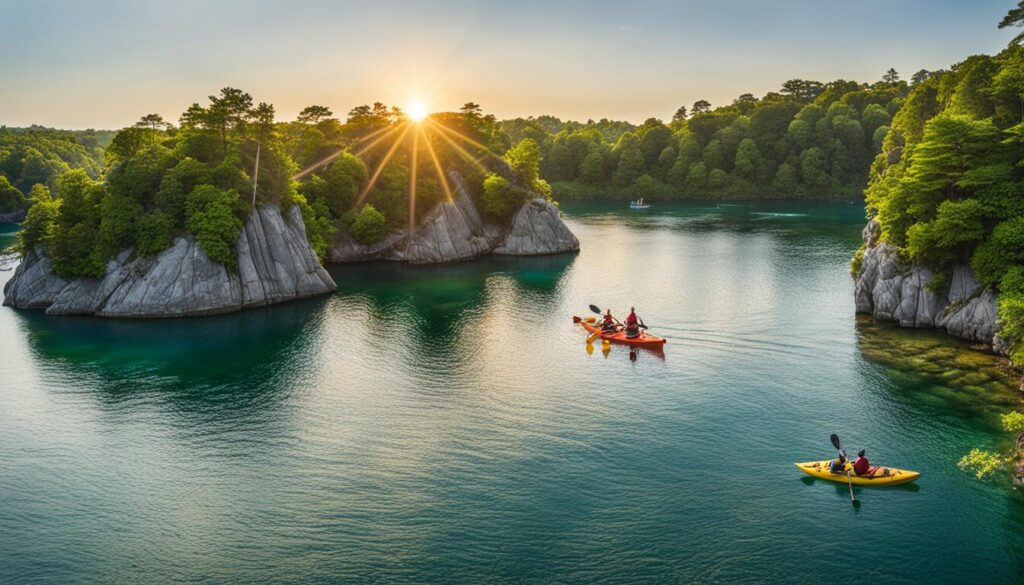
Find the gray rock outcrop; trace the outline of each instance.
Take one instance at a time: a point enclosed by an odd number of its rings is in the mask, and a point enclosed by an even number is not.
[[[50,260],[37,246],[25,254],[14,275],[4,288],[4,305],[27,309],[45,309],[47,314],[148,318],[196,316],[230,312],[328,293],[336,289],[335,283],[318,261],[306,238],[305,227],[297,207],[289,208],[287,220],[276,206],[263,206],[252,212],[243,226],[237,245],[238,270],[232,271],[210,259],[191,237],[179,236],[168,249],[151,258],[136,258],[129,248],[108,262],[103,278],[78,278],[66,280],[53,274]]]
[[[459,262],[490,254],[505,255],[545,255],[579,251],[579,242],[562,220],[557,207],[542,198],[535,198],[523,204],[507,227],[499,226],[484,219],[473,202],[460,174],[450,170],[449,177],[453,188],[451,200],[439,203],[424,217],[410,237],[408,230],[393,232],[380,242],[368,245],[362,244],[347,236],[343,236],[328,250],[328,261],[337,263],[373,260],[385,260],[424,264]]]
[[[1007,347],[996,335],[998,304],[995,292],[977,282],[969,265],[960,263],[952,268],[948,291],[940,294],[931,291],[926,287],[934,272],[924,266],[907,266],[902,263],[895,248],[889,244],[877,242],[878,225],[873,219],[864,230],[863,237],[867,246],[860,269],[855,276],[855,302],[857,312],[870,314],[877,319],[895,321],[906,327],[943,329],[950,334],[967,340],[989,344],[998,353],[1005,353]]]
[[[20,223],[25,219],[27,211],[26,209],[21,209],[5,212],[0,212],[0,223]]]

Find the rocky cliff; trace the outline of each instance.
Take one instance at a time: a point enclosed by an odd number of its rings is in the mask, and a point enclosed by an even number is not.
[[[558,209],[543,198],[535,198],[523,204],[513,217],[509,226],[499,226],[485,220],[476,208],[459,173],[451,170],[449,175],[453,189],[452,200],[441,202],[425,216],[411,237],[406,230],[394,232],[379,243],[365,245],[344,236],[328,250],[328,261],[339,263],[380,259],[421,264],[458,262],[490,254],[519,256],[557,254],[579,250],[579,242],[562,220]]]
[[[17,210],[6,212],[0,212],[0,223],[19,223],[24,220],[27,212],[24,208],[23,209]]]
[[[997,298],[993,291],[977,282],[969,265],[961,264],[953,266],[948,291],[934,293],[925,286],[934,273],[926,267],[903,265],[894,246],[877,241],[878,225],[873,219],[865,228],[862,235],[866,245],[863,261],[855,278],[855,299],[857,312],[870,314],[877,319],[895,321],[906,327],[943,329],[954,336],[991,345],[996,352],[1005,353],[1006,347],[996,335],[998,309]]]
[[[230,312],[328,293],[336,289],[335,283],[318,261],[306,238],[305,227],[297,207],[289,208],[286,219],[277,206],[263,206],[252,212],[244,225],[237,244],[238,270],[234,272],[209,259],[191,237],[178,237],[170,248],[151,258],[134,257],[132,249],[126,249],[109,262],[104,278],[63,279],[53,274],[50,260],[39,247],[29,250],[4,288],[4,305],[26,309],[45,309],[47,314],[150,318],[195,316]]]

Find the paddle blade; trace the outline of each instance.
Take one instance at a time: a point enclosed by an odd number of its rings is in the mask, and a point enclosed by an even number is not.
[[[834,433],[830,435],[830,440],[832,444],[837,450],[841,449],[839,437],[835,434]]]
[[[573,316],[573,323],[576,324],[580,323],[582,320],[581,318],[577,316]]]
[[[591,311],[597,314],[601,314],[602,312],[600,308],[593,304],[592,303],[589,307]]]
[[[596,318],[591,316],[584,319],[582,320],[584,321],[591,324],[596,323],[597,319]]]

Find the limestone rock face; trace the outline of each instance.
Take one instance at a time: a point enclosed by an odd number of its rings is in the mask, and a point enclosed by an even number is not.
[[[1006,344],[996,337],[996,324],[998,313],[997,297],[992,290],[982,286],[977,282],[969,265],[959,264],[952,269],[948,292],[938,295],[928,290],[926,285],[934,272],[923,266],[903,266],[895,248],[887,243],[877,243],[877,225],[873,219],[862,233],[867,246],[859,273],[855,275],[855,302],[857,312],[870,314],[877,319],[895,321],[906,327],[945,329],[949,334],[969,340],[990,344],[997,353],[1006,353]]]
[[[459,262],[490,254],[513,255],[542,255],[578,251],[579,242],[562,220],[556,207],[542,198],[536,198],[522,205],[513,218],[509,227],[502,227],[488,221],[478,211],[459,172],[451,171],[449,177],[452,188],[452,199],[438,204],[422,220],[410,237],[407,229],[393,232],[380,242],[368,245],[362,244],[347,236],[341,237],[328,252],[328,262],[353,262],[371,260],[385,260],[424,264]]]
[[[26,209],[17,210],[6,212],[0,212],[0,223],[20,223],[25,219],[27,211]]]
[[[177,237],[171,247],[152,258],[133,258],[132,249],[125,250],[109,262],[103,279],[79,278],[67,281],[52,274],[50,261],[38,247],[29,251],[6,286],[4,304],[18,308],[45,308],[47,314],[150,318],[194,316],[229,312],[323,294],[335,290],[337,286],[320,264],[306,239],[305,229],[298,207],[289,208],[287,221],[277,206],[264,206],[252,212],[244,225],[237,245],[238,271],[234,273],[208,257],[191,237]]]
[[[562,221],[558,209],[544,198],[536,198],[522,206],[514,217],[510,229],[501,243],[494,249],[493,253],[503,255],[541,255],[579,251],[579,241]]]

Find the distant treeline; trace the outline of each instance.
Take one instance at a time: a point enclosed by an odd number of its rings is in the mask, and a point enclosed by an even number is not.
[[[842,199],[862,197],[870,164],[881,147],[893,118],[912,87],[928,79],[933,73],[919,70],[908,83],[892,68],[878,82],[870,84],[839,80],[828,83],[796,79],[785,82],[779,90],[758,98],[751,94],[741,95],[730,104],[716,108],[704,100],[679,108],[669,124],[653,118],[637,127],[624,122],[609,121],[565,122],[550,116],[502,121],[500,125],[512,143],[530,137],[540,144],[543,161],[540,175],[551,183],[556,199],[644,197],[674,199],[754,199],[765,198]]]
[[[98,131],[94,130],[76,131],[59,130],[37,126],[25,128],[0,127],[0,214],[24,208],[28,204],[27,195],[35,184],[40,184],[52,189],[58,176],[71,169],[82,169],[92,177],[99,177],[103,167],[103,150],[111,141],[117,131]]]

